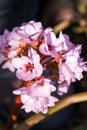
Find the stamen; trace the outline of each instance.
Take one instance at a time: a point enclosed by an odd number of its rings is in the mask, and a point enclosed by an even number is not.
[[[34,64],[31,64],[29,63],[25,65],[26,69],[26,71],[30,71],[28,70],[32,71],[34,67]]]

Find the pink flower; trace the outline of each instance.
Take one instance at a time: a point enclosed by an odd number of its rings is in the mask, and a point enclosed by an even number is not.
[[[10,60],[6,61],[2,66],[2,69],[8,69],[12,72],[15,72],[15,68]]]
[[[87,67],[86,64],[87,62],[83,62],[83,59],[80,58],[81,49],[81,45],[77,45],[77,46],[73,48],[73,49],[69,51],[61,57],[59,62],[58,65],[59,70],[58,74],[59,72],[59,77],[58,81],[59,85],[59,91],[62,90],[61,94],[63,91],[66,91],[62,89],[65,88],[67,87],[68,89],[68,85],[69,86],[71,82],[75,82],[77,80],[75,79],[80,80],[83,78],[83,71],[87,71]],[[68,90],[67,88],[66,90]],[[65,86],[66,84],[66,87]]]
[[[63,95],[63,93],[67,93],[69,88],[69,87],[66,81],[62,82],[64,83],[58,84],[58,90],[57,91],[58,95]]]
[[[56,46],[57,40],[56,36],[53,32],[49,32],[45,34],[44,37],[44,42],[39,46],[39,50],[42,54],[47,55],[55,55],[56,51],[55,53],[54,47]],[[57,54],[56,53],[56,55],[57,55]]]
[[[54,103],[58,101],[58,99],[52,96],[51,97],[51,92],[53,92],[57,89],[52,85],[50,84],[50,80],[49,80],[45,78],[42,78],[38,80],[28,87],[24,87],[17,90],[14,90],[13,93],[17,95],[21,95],[21,100],[23,104],[22,109],[25,109],[26,112],[30,112],[32,111],[36,113],[42,112],[42,113],[46,114],[48,110],[48,107],[54,106],[56,104]]]
[[[20,27],[17,27],[13,28],[13,29],[8,38],[9,42],[10,40],[9,44],[12,45],[15,43],[11,42],[12,39],[14,42],[14,40],[17,41],[21,39],[24,39],[24,42],[30,43],[29,42],[34,40],[37,39],[42,32],[43,31],[43,27],[41,23],[39,22],[38,22],[31,21],[27,23],[23,23]]]
[[[0,49],[4,47],[8,46],[8,42],[7,38],[10,32],[7,30],[5,30],[3,35],[0,35]]]
[[[1,65],[4,61],[4,64],[2,65],[2,69],[8,69],[12,72],[16,71],[15,70],[14,66],[12,64],[11,59],[8,58],[9,49],[8,40],[7,39],[10,33],[8,30],[5,30],[3,35],[0,36],[0,63]]]
[[[30,39],[34,40],[38,38],[42,32],[43,31],[43,27],[41,23],[42,22],[37,22],[31,21],[27,23],[23,23],[21,27],[20,28],[21,30],[25,30],[24,31],[30,38]]]
[[[48,30],[48,34],[47,32],[44,36],[44,42],[40,45],[39,50],[42,54],[47,55],[49,55],[56,58],[56,57],[58,54],[59,53],[65,51],[67,52],[68,50],[72,49],[75,45],[71,43],[71,41],[69,39],[68,35],[66,35],[64,34],[63,36],[62,32],[60,32],[59,37],[60,38],[56,38],[56,36],[53,32],[49,31]]]
[[[64,34],[61,32],[60,31],[59,38],[58,37],[57,41],[55,48],[55,51],[58,52],[71,50],[74,46],[75,48],[75,46],[70,40],[68,35]]]
[[[27,79],[25,78],[25,74],[26,72],[26,76],[30,77],[29,75],[31,75],[31,79],[37,75],[38,76],[42,73],[43,69],[41,64],[39,63],[40,59],[41,58],[37,58],[40,57],[35,55],[32,57],[31,62],[32,60],[32,65],[30,65],[30,71],[27,70],[25,73],[26,68],[27,69],[29,69],[29,65],[25,60],[25,62],[23,61],[25,58],[23,59],[23,56],[28,58],[26,59],[30,59],[27,57],[31,57],[30,54],[31,56],[30,52],[31,54],[31,49],[32,47],[30,45],[37,41],[38,43],[38,39],[41,34],[43,30],[42,24],[39,22],[37,22],[31,21],[27,23],[23,23],[20,27],[16,27],[10,32],[9,33],[6,29],[4,33],[4,34],[0,36],[0,63],[4,63],[2,62],[6,61],[6,64],[5,62],[2,68],[4,69],[7,68],[13,72],[15,71],[15,67],[16,68],[18,69],[17,71],[18,78],[19,76],[20,78],[21,79],[23,76],[26,81]],[[19,69],[17,68],[16,64],[17,64],[18,60],[21,61],[21,65],[24,62],[24,64],[26,64],[25,70],[23,66],[22,69]],[[34,58],[33,57],[36,56],[37,60]],[[21,73],[22,77],[20,77],[20,73]],[[23,68],[24,70],[23,72],[22,70]],[[15,63],[13,62],[17,62]],[[36,61],[36,65],[35,63]],[[33,66],[34,63],[34,67]],[[22,66],[18,67],[20,68],[20,67]],[[35,69],[33,68],[35,67]],[[12,69],[13,67],[14,69]],[[39,68],[39,72],[38,70]]]
[[[31,46],[34,42],[38,41],[39,38],[43,30],[43,27],[41,23],[39,22],[30,21],[30,22],[22,24],[22,26],[13,28],[13,29],[9,36],[8,37],[8,43],[10,47],[10,52],[9,50],[8,56],[9,58],[13,58],[18,55],[22,55],[20,54],[24,51],[27,51],[28,50],[27,47],[28,49],[30,44]]]
[[[9,44],[10,48],[9,49],[8,56],[9,58],[13,58],[17,56],[25,55],[25,51],[27,56],[28,47],[26,43],[25,43],[23,39],[21,39],[17,41],[13,40],[11,40]],[[11,45],[12,42],[13,45]]]
[[[4,54],[0,53],[0,64],[1,64],[7,59]]]
[[[9,59],[6,51],[4,49],[3,53],[0,53],[0,65],[1,63],[2,65],[2,69],[8,69],[12,72],[15,72],[15,68],[12,63],[12,59]],[[2,63],[3,63],[4,64],[2,64]]]
[[[7,58],[8,52],[9,51],[8,48],[9,47],[8,44],[7,38],[9,34],[10,33],[6,30],[5,30],[3,35],[0,35],[0,64],[4,62]]]
[[[48,62],[52,61],[50,65],[56,64],[53,62],[57,62],[56,66],[54,67],[58,70],[58,76],[55,76],[56,74],[53,75],[58,78],[59,76],[58,82],[59,86],[58,91],[58,93],[63,94],[61,93],[66,93],[68,89],[71,82],[75,82],[77,80],[81,80],[83,77],[83,71],[87,71],[87,67],[86,64],[87,62],[83,62],[83,58],[80,58],[81,50],[81,46],[79,45],[75,46],[70,40],[68,35],[62,34],[62,32],[60,32],[58,39],[53,31],[52,33],[52,28],[49,28],[43,29],[42,23],[38,22],[31,21],[27,23],[23,23],[20,27],[16,27],[10,32],[6,30],[5,30],[3,35],[0,36],[0,64],[2,64],[2,68],[4,69],[8,68],[11,72],[15,72],[16,70],[16,77],[25,81],[36,80],[37,77],[42,75],[44,68],[44,70],[48,69],[49,72],[51,70]],[[32,85],[31,89],[29,88],[31,95],[22,95],[23,97],[25,96],[26,98],[22,98],[23,102],[25,102],[24,100],[29,98],[31,102],[34,106],[33,105],[33,109],[37,111],[43,111],[43,113],[47,112],[47,107],[50,106],[50,103],[53,103],[55,99],[51,102],[50,102],[52,97],[53,100],[53,98],[54,97],[50,96],[51,91],[50,93],[49,87],[45,89],[45,87],[42,87],[46,90],[40,89],[35,89],[38,87],[34,87],[34,90]],[[46,85],[46,83],[48,83],[47,85],[51,84],[47,82],[49,81],[44,81]],[[39,99],[37,98],[37,94],[40,95]],[[25,106],[22,107],[28,106],[29,102],[27,105],[27,102]],[[45,98],[43,91],[45,91]],[[41,108],[40,109],[40,104],[42,104]],[[36,106],[34,105],[37,105],[37,109],[35,108]],[[42,110],[42,106],[43,106],[44,109]],[[57,69],[57,65],[58,63],[58,69]],[[35,86],[38,83],[36,82]],[[46,94],[48,94],[48,98],[47,96]],[[24,90],[26,90],[25,87]],[[52,70],[51,73],[53,72]],[[35,104],[34,102],[35,99]],[[39,105],[39,110],[38,108]],[[46,110],[45,108],[46,105]]]
[[[28,57],[23,56],[19,58],[13,58],[12,61],[13,66],[17,69],[16,74],[16,75],[18,78],[23,80],[26,81],[34,79],[36,77],[40,76],[42,74],[43,70],[43,68],[41,64],[40,63],[40,58],[38,54],[33,54],[30,58]]]

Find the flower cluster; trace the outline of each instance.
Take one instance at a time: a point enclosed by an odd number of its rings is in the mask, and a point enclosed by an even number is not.
[[[50,80],[49,80],[45,78],[40,78],[42,79],[38,79],[36,82],[29,84],[26,88],[24,85],[24,87],[17,90],[14,90],[13,93],[17,95],[21,95],[21,100],[24,105],[21,107],[24,108],[26,112],[28,112],[32,111],[36,113],[40,112],[44,112],[42,113],[46,114],[48,110],[49,105],[50,107],[56,105],[53,103],[59,100],[57,98],[50,95],[52,91],[53,93],[56,89],[52,84],[51,86]]]
[[[48,109],[48,107],[53,106],[56,104],[54,103],[58,101],[58,99],[50,94],[55,91],[56,91],[56,87],[51,83],[56,82],[56,80],[52,81],[52,75],[56,76],[57,78],[58,86],[57,90],[58,94],[62,95],[62,94],[67,92],[71,82],[74,82],[83,78],[82,72],[87,70],[86,62],[83,62],[83,60],[80,56],[81,52],[81,45],[76,45],[76,46],[69,40],[69,36],[64,34],[63,35],[61,31],[58,38],[57,38],[55,34],[52,30],[52,28],[46,28],[45,30],[40,22],[37,22],[31,21],[27,23],[23,23],[20,27],[16,27],[10,32],[7,30],[5,30],[3,35],[0,36],[0,65],[1,63],[3,69],[8,69],[12,72],[15,72],[18,79],[23,80],[25,83],[22,88],[17,89],[19,90],[14,90],[13,93],[21,96],[21,101],[23,104],[22,108],[27,112],[34,111],[32,112],[39,113],[37,112],[47,113]],[[50,76],[50,80],[44,75],[43,71],[47,71],[52,72]],[[55,63],[55,67],[51,67],[54,65]],[[57,73],[52,73],[55,72],[55,69]]]

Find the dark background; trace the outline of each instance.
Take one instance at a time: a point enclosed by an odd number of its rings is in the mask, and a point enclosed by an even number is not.
[[[76,44],[82,44],[83,48],[81,56],[83,56],[85,61],[86,59],[87,61],[87,33],[83,28],[87,27],[86,22],[87,24],[87,9],[84,11],[85,8],[87,8],[87,2],[86,0],[60,0],[62,1],[56,0],[7,0],[0,0],[0,33],[2,34],[5,28],[9,29],[7,30],[12,30],[12,28],[16,26],[20,26],[23,22],[27,22],[31,20],[40,21],[41,21],[44,26],[45,27],[49,26],[53,27],[57,24],[62,22],[63,20],[67,20],[70,22],[70,26],[64,29],[63,28],[63,32],[69,35],[72,42]],[[43,130],[58,130],[56,129],[65,130],[73,130],[77,128],[81,125],[86,127],[87,125],[87,104],[85,101],[84,103],[80,103],[78,104],[72,105],[54,114],[32,128],[32,130],[34,129]],[[6,124],[8,118],[9,112],[16,97],[12,94],[12,90],[16,88],[22,84],[16,79],[15,74],[13,74],[7,70],[2,70],[0,67],[0,123],[1,121],[0,126],[1,127]],[[72,85],[68,93],[58,98],[60,98],[61,99],[65,97],[74,93],[77,93],[87,91],[87,73],[84,73],[84,77],[79,83],[78,81]],[[26,114],[23,110],[20,110],[18,118],[17,123],[21,122],[29,116],[33,114],[33,113]],[[81,1],[84,9],[81,11],[78,8],[78,1],[80,2]],[[75,32],[75,27],[79,27],[82,28],[82,32]]]

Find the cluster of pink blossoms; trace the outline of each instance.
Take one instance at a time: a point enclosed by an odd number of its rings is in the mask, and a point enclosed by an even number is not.
[[[21,101],[23,104],[22,108],[27,112],[34,111],[32,112],[39,113],[37,112],[47,113],[48,109],[48,107],[54,106],[58,99],[50,94],[55,91],[56,91],[56,86],[52,85],[52,81],[43,75],[43,71],[47,69],[49,69],[48,64],[52,65],[50,64],[52,63],[57,64],[57,68],[56,69],[58,72],[58,86],[57,90],[58,94],[62,95],[62,94],[67,92],[71,82],[74,82],[83,78],[82,72],[87,70],[86,62],[83,62],[83,60],[80,56],[81,50],[81,45],[76,45],[76,46],[70,41],[68,36],[64,34],[64,36],[61,31],[58,38],[57,38],[55,34],[52,30],[52,28],[46,28],[45,30],[40,22],[37,22],[31,21],[27,23],[23,23],[20,27],[16,27],[10,32],[7,30],[5,30],[3,35],[0,36],[0,64],[2,64],[2,68],[4,69],[8,69],[12,72],[16,72],[16,74],[17,78],[24,81],[25,83],[23,87],[13,91],[14,94],[22,96],[21,97]]]

